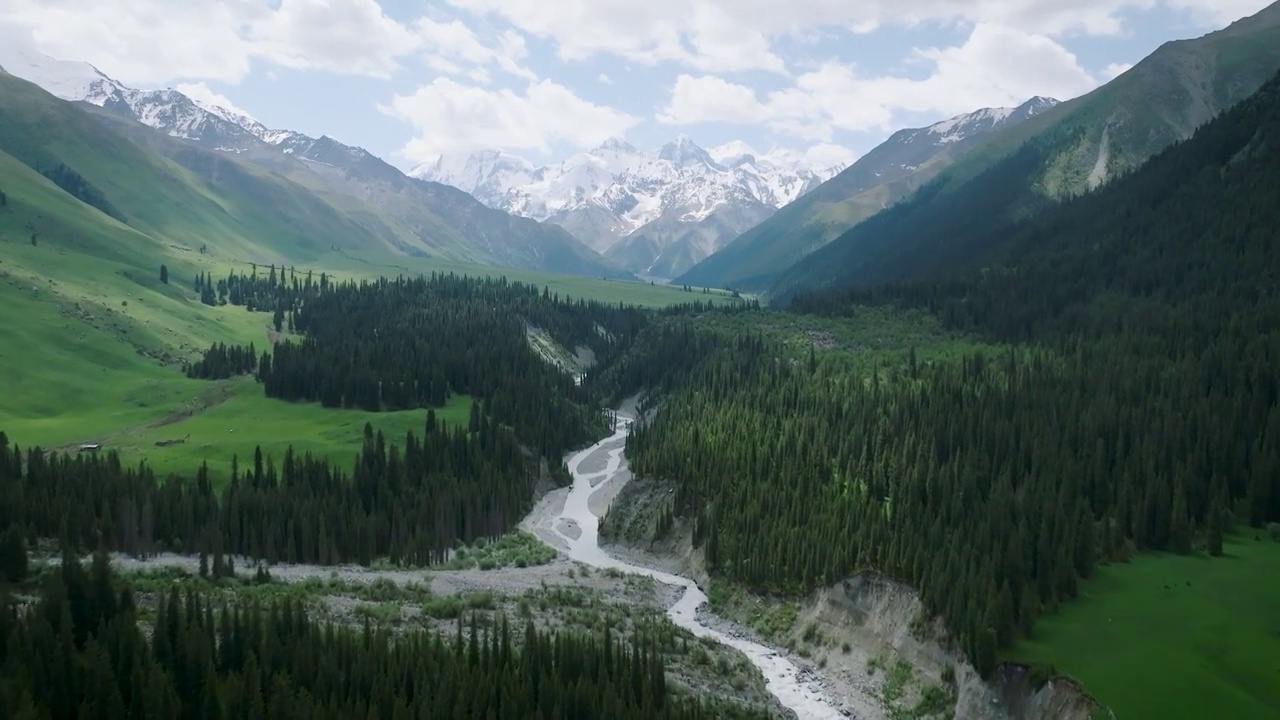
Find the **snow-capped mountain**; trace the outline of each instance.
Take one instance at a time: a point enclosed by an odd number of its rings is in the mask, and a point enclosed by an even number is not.
[[[902,199],[994,134],[1053,108],[1059,102],[1051,98],[1035,97],[1015,108],[987,108],[956,116],[924,127],[900,130],[858,160],[792,204],[749,229],[679,277],[675,282],[695,285],[760,290],[778,270],[787,267],[865,219]],[[725,148],[726,155],[745,154],[744,147]]]
[[[562,228],[491,209],[451,186],[412,178],[362,148],[349,146],[325,135],[317,139],[295,131],[270,129],[252,117],[192,98],[174,89],[141,90],[128,87],[88,64],[52,59],[18,42],[0,41],[0,66],[62,99],[96,105],[117,116],[135,120],[168,136],[194,141],[207,150],[233,154],[282,174],[308,188],[319,188],[351,198],[343,203],[390,234],[392,247],[409,254],[429,254],[461,260],[584,275],[623,278],[632,276],[578,241]]]
[[[843,169],[810,167],[799,154],[780,149],[763,154],[738,141],[707,150],[683,135],[655,150],[644,152],[616,137],[587,152],[580,152],[556,165],[537,167],[521,158],[490,149],[457,157],[445,156],[410,170],[412,176],[449,184],[471,193],[488,206],[562,226],[577,238],[636,273],[671,278],[719,249],[729,240]]]
[[[20,44],[7,43],[0,51],[0,66],[8,68],[9,73],[34,83],[52,94],[65,100],[85,102],[130,116],[142,123],[174,137],[196,140],[223,150],[240,151],[261,142],[273,145],[301,137],[298,133],[271,130],[252,118],[218,106],[196,100],[174,89],[142,90],[131,88],[111,78],[89,63],[53,59]]]
[[[910,143],[922,139],[927,142],[943,145],[962,142],[975,136],[1006,125],[1011,125],[1043,112],[1059,104],[1058,100],[1037,95],[1016,108],[987,108],[954,117],[934,124],[922,129],[901,131],[896,136],[900,143]]]

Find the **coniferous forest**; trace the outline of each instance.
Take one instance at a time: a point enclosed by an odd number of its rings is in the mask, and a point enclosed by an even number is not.
[[[870,567],[917,586],[928,609],[942,615],[979,671],[991,671],[999,648],[1034,631],[1035,618],[1075,596],[1098,562],[1145,550],[1222,553],[1223,528],[1234,521],[1256,527],[1280,519],[1280,271],[1275,228],[1280,227],[1280,81],[1277,77],[1254,96],[1126,178],[973,243],[972,263],[887,286],[839,288],[795,299],[789,311],[855,319],[871,305],[926,309],[976,341],[962,357],[872,365],[835,354],[796,360],[761,336],[727,337],[681,318],[645,329],[634,356],[599,377],[621,394],[649,385],[671,391],[655,419],[631,434],[627,450],[635,471],[678,481],[674,510],[694,520],[694,537],[714,571],[759,590],[798,594]]]
[[[514,430],[521,440],[557,464],[566,450],[593,438],[605,429],[597,398],[531,348],[526,336],[528,327],[541,328],[565,348],[588,347],[604,365],[626,346],[645,319],[638,309],[562,299],[536,287],[507,281],[438,275],[425,278],[334,284],[322,275],[319,282],[272,268],[265,275],[232,275],[217,283],[217,296],[251,309],[273,309],[275,326],[302,335],[277,343],[253,363],[244,348],[215,346],[187,370],[191,376],[215,378],[254,371],[268,396],[282,400],[318,402],[327,407],[357,408],[373,411],[442,407],[450,394],[467,394],[483,404],[486,412]],[[207,279],[199,280],[201,288],[212,287]]]
[[[19,610],[6,603],[0,610],[0,716],[17,720],[164,719],[413,718],[640,718],[687,719],[747,716],[709,702],[670,697],[653,636],[642,636],[628,645],[604,632],[598,635],[538,632],[530,623],[514,631],[505,620],[480,630],[475,617],[459,621],[453,639],[428,630],[398,634],[366,626],[361,629],[318,622],[295,600],[279,600],[263,606],[226,606],[196,593],[172,591],[158,602],[151,632],[143,632],[134,595],[114,579],[105,554],[97,554],[88,572],[70,555],[47,577],[35,602]]]

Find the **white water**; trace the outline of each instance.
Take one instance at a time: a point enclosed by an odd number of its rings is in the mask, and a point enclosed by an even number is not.
[[[764,646],[718,632],[703,625],[696,618],[697,610],[708,598],[692,579],[621,562],[605,552],[598,544],[599,519],[590,509],[589,500],[593,493],[603,490],[616,479],[625,462],[623,455],[625,438],[630,428],[631,418],[618,415],[619,426],[613,435],[572,456],[567,463],[574,482],[560,515],[541,527],[551,533],[567,548],[566,553],[571,559],[599,568],[611,568],[651,577],[660,582],[685,588],[684,596],[667,612],[674,622],[699,637],[708,637],[743,652],[762,672],[770,692],[785,706],[794,711],[801,720],[819,720],[845,717],[829,702],[815,682],[800,677],[797,667],[784,657]],[[603,471],[583,474],[579,469],[585,460],[599,453],[607,453],[607,464]],[[561,528],[577,526],[577,537],[563,532]]]

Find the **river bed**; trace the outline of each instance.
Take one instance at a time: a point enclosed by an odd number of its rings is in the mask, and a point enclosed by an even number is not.
[[[761,672],[771,693],[802,720],[825,720],[845,717],[826,696],[816,681],[810,678],[785,657],[768,647],[709,628],[697,620],[698,610],[707,600],[705,593],[689,578],[624,562],[613,557],[600,547],[598,540],[599,517],[593,510],[592,496],[601,493],[610,493],[612,484],[624,480],[627,474],[626,460],[623,456],[625,441],[632,419],[619,414],[617,430],[610,436],[571,456],[567,463],[574,482],[563,502],[563,507],[541,516],[535,529],[538,535],[576,561],[598,568],[611,568],[651,577],[659,582],[684,588],[683,594],[667,613],[675,623],[699,637],[710,638],[741,651]]]

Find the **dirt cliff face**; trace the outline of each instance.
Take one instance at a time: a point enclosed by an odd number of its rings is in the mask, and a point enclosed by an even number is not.
[[[1036,689],[1032,671],[1025,666],[1011,663],[1003,663],[998,667],[989,684],[1000,699],[1005,711],[1004,717],[1014,720],[1090,720],[1098,709],[1098,704],[1078,683],[1069,678],[1054,678]]]
[[[734,600],[719,609],[742,635],[778,648],[800,667],[820,678],[825,691],[853,716],[865,720],[886,720],[893,717],[950,718],[957,720],[1090,720],[1097,704],[1068,678],[1039,683],[1029,668],[1005,663],[985,682],[962,655],[938,619],[927,617],[915,589],[867,570],[816,592],[801,601],[733,594]],[[612,553],[639,557],[695,578],[704,588],[712,586],[700,552],[691,547],[688,523],[676,519],[673,529],[654,537],[658,520],[674,489],[671,484],[642,477],[630,480],[613,501],[601,535]],[[765,638],[753,629],[761,616],[785,616],[793,612],[787,626]]]

